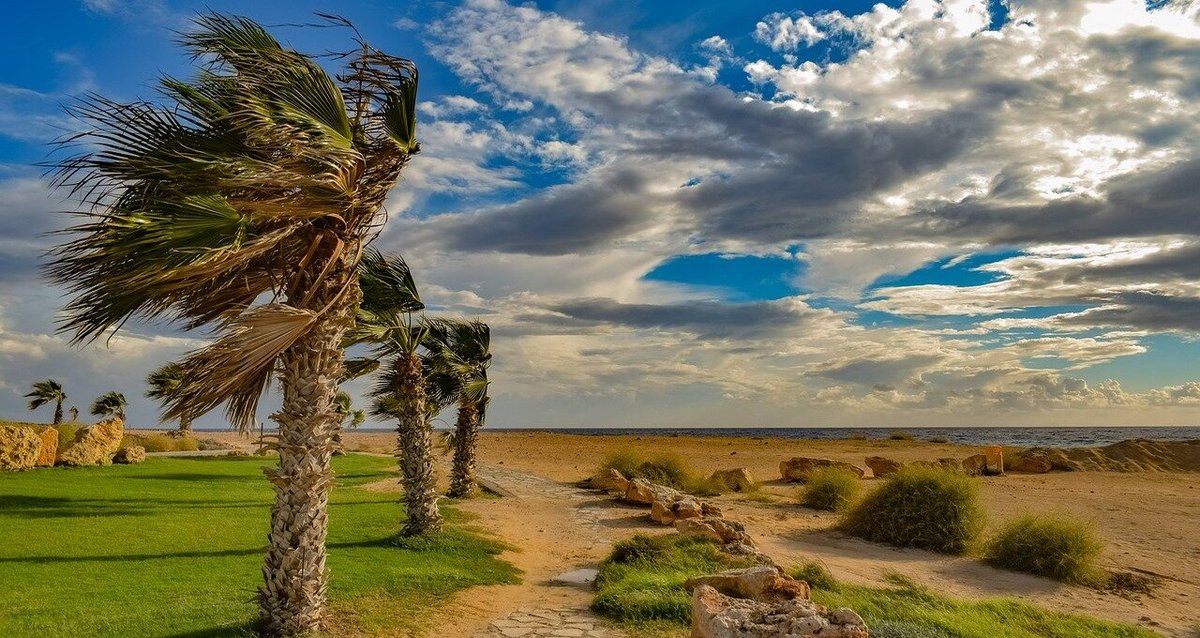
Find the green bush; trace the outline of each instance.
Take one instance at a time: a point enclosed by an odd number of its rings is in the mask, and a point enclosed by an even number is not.
[[[131,433],[127,431],[121,443],[121,447],[141,446],[148,452],[195,451],[199,449],[199,442],[194,438],[189,436],[185,437],[173,437],[162,434],[141,434]]]
[[[904,431],[900,430],[896,430],[889,432],[888,437],[890,440],[905,441],[910,441],[914,440],[913,435],[909,432]]]
[[[829,570],[821,563],[817,561],[810,561],[788,570],[788,575],[795,579],[806,581],[813,590],[817,589],[828,590],[837,588],[838,584]]]
[[[1029,515],[1006,524],[989,541],[985,549],[985,561],[994,566],[1033,574],[1071,583],[1096,583],[1100,581],[1100,570],[1094,565],[1103,546],[1091,526],[1082,522],[1048,516]]]
[[[730,492],[734,487],[717,480],[710,480],[697,474],[687,462],[675,455],[662,455],[649,459],[630,451],[621,451],[608,455],[599,470],[615,469],[628,478],[642,478],[656,484],[666,486],[699,496],[712,496]]]
[[[848,512],[840,526],[843,531],[867,540],[903,547],[913,547],[951,554],[962,554],[976,541],[983,527],[984,514],[978,498],[978,487],[967,476],[932,467],[907,466],[884,480],[883,484]]]
[[[860,479],[856,474],[844,468],[829,467],[815,470],[811,474],[801,493],[801,502],[804,506],[825,511],[842,511],[852,504],[857,497],[860,487]]]
[[[698,575],[715,573],[734,567],[744,567],[753,564],[750,559],[726,554],[713,542],[706,539],[676,535],[647,536],[640,534],[616,544],[610,557],[601,563],[596,582],[597,595],[591,606],[595,612],[622,622],[635,624],[660,621],[678,624],[690,623],[691,597],[683,586],[687,579]]]

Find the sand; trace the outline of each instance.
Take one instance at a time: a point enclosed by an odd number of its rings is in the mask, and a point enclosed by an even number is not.
[[[1052,609],[1151,627],[1165,635],[1191,638],[1200,623],[1200,534],[1200,472],[1128,471],[1137,468],[1179,467],[1178,449],[1167,453],[1160,447],[1147,446],[1154,462],[1139,457],[1135,445],[1119,445],[1122,471],[1084,471],[978,478],[991,527],[1026,513],[1056,512],[1092,521],[1107,544],[1100,563],[1107,569],[1155,576],[1160,584],[1152,595],[1114,594],[990,568],[972,558],[948,557],[916,550],[898,550],[849,538],[832,530],[836,518],[795,505],[796,487],[779,481],[778,462],[793,456],[821,456],[863,465],[864,456],[881,455],[905,461],[967,456],[980,450],[960,445],[896,441],[818,440],[802,441],[744,438],[645,436],[597,436],[493,431],[482,434],[479,451],[481,464],[517,470],[568,485],[589,475],[609,452],[635,449],[647,455],[670,452],[705,470],[748,467],[774,501],[763,503],[735,494],[717,499],[730,516],[744,521],[759,545],[783,564],[819,559],[838,577],[856,583],[882,585],[885,572],[897,571],[942,593],[969,598],[1011,596]],[[463,596],[456,629],[464,631],[516,604],[546,595],[543,578],[559,565],[597,559],[596,551],[573,546],[574,538],[544,530],[565,529],[567,514],[557,510],[571,505],[555,501],[516,504],[503,498],[474,500],[468,507],[481,516],[480,527],[491,529],[516,547],[510,558],[534,577],[529,584]],[[348,448],[379,453],[391,450],[393,434],[358,432],[347,435]],[[611,525],[619,538],[641,531],[663,532],[639,512],[628,512]],[[224,434],[217,438],[236,440],[236,435]],[[868,489],[879,482],[868,478]]]

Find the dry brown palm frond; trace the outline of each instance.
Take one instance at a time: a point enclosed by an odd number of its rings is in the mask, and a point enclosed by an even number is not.
[[[163,420],[197,417],[228,401],[227,413],[232,423],[241,430],[253,425],[258,399],[269,383],[277,358],[306,334],[318,315],[312,312],[281,304],[270,304],[256,309],[229,322],[224,333],[212,344],[188,355],[181,363],[185,372],[178,388],[167,400]]]

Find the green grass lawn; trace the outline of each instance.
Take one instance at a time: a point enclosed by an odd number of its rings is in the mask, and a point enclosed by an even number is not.
[[[259,470],[270,458],[153,458],[140,465],[68,469],[58,468],[0,475],[0,636],[6,637],[211,637],[244,635],[257,610],[255,601],[273,491]],[[463,529],[464,515],[449,510],[447,531],[429,540],[399,543],[395,535],[402,512],[395,495],[364,490],[361,485],[393,476],[394,462],[386,458],[352,455],[335,459],[338,481],[331,498],[329,548],[332,620],[338,636],[402,636],[457,591],[474,585],[518,582],[517,570],[496,557],[502,546]]]

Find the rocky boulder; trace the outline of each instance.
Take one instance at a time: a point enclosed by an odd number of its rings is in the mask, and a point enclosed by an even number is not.
[[[146,452],[144,447],[140,446],[132,446],[119,449],[112,459],[112,462],[118,464],[132,464],[144,462],[146,459]]]
[[[849,609],[839,609],[831,611],[804,598],[795,598],[776,603],[742,599],[728,596],[708,585],[699,585],[693,591],[693,615],[692,638],[869,638],[868,629],[860,616]]]
[[[764,602],[781,602],[794,599],[811,599],[811,593],[808,583],[788,577],[779,566],[770,565],[728,570],[719,574],[702,576],[690,579],[685,584],[685,588],[690,591],[702,585],[709,586],[728,596]]]
[[[674,524],[676,531],[682,535],[706,538],[725,545],[733,543],[754,547],[754,543],[741,523],[714,516],[704,516],[699,518],[688,518],[677,520]]]
[[[709,482],[720,484],[725,486],[732,491],[740,492],[744,492],[753,490],[756,484],[751,474],[747,468],[733,468],[735,469],[719,470],[712,473],[709,478]]]
[[[124,424],[122,418],[114,417],[80,429],[77,433],[73,443],[59,455],[59,463],[70,466],[109,465],[113,457],[120,448],[124,432]]]
[[[628,487],[629,481],[618,470],[611,468],[603,470],[591,479],[590,487],[601,491],[624,494]]]
[[[691,496],[682,494],[671,494],[660,491],[660,495],[666,498],[658,498],[652,503],[651,518],[655,521],[665,525],[673,525],[677,520],[702,517],[704,513],[703,504]]]
[[[47,427],[38,432],[40,442],[37,459],[35,465],[39,467],[52,467],[56,462],[59,443],[59,434],[58,430],[52,427]]]
[[[38,459],[41,442],[40,436],[32,427],[1,425],[0,430],[0,471],[6,470],[11,471],[31,469],[35,467]]]
[[[898,461],[884,457],[878,456],[871,456],[865,458],[865,463],[872,472],[875,477],[882,478],[898,472],[904,465]]]
[[[823,468],[834,467],[845,469],[854,473],[861,479],[865,474],[865,470],[855,465],[848,463],[825,458],[795,457],[780,463],[780,472],[783,479],[789,481],[806,482],[812,471]]]
[[[645,479],[639,478],[630,479],[622,496],[624,501],[636,504],[651,505],[655,499],[655,485]]]

